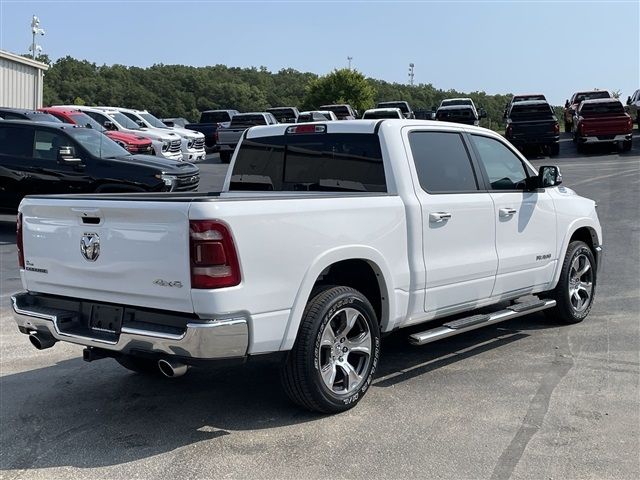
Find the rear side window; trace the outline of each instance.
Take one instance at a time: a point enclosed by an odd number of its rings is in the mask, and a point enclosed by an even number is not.
[[[376,134],[320,134],[298,134],[245,139],[240,146],[234,166],[230,184],[230,191],[262,190],[267,191],[325,191],[386,192],[387,190],[379,139]]]
[[[19,126],[0,126],[0,154],[18,157],[31,157],[33,148],[34,131],[32,128]]]
[[[469,155],[460,134],[456,133],[414,131],[409,134],[409,142],[419,181],[423,189],[430,193],[462,192],[477,191],[478,186]]]

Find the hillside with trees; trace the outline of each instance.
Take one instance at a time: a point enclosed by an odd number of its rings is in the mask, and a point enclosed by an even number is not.
[[[183,117],[197,121],[199,111],[207,109],[234,108],[243,111],[259,111],[271,106],[297,106],[303,109],[310,109],[325,103],[349,102],[361,111],[374,106],[375,102],[387,100],[406,100],[415,109],[430,109],[444,98],[463,96],[471,97],[477,105],[484,107],[488,115],[482,124],[495,129],[503,128],[502,112],[511,94],[489,95],[481,91],[468,93],[438,89],[430,84],[408,85],[367,78],[355,71],[344,69],[335,71],[328,77],[290,69],[284,69],[274,73],[264,68],[239,68],[220,65],[201,67],[159,64],[147,68],[99,65],[67,56],[51,63],[45,78],[44,99],[45,105],[60,104],[112,105],[149,110],[160,117]]]

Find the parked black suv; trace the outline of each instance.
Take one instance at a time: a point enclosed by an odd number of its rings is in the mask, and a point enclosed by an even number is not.
[[[522,150],[533,147],[546,149],[551,157],[559,154],[559,123],[550,105],[545,100],[534,100],[532,101],[523,101],[512,104],[507,115],[507,124],[504,136],[516,147]]]
[[[193,164],[144,155],[131,155],[116,143],[97,131],[87,128],[61,123],[0,120],[0,210],[14,212],[24,196],[32,194],[52,194],[126,192],[191,191],[197,189],[199,182],[199,169]]]
[[[40,111],[25,109],[10,108],[0,107],[0,119],[9,120],[23,120],[47,122],[52,122],[56,123],[61,121],[54,116]]]

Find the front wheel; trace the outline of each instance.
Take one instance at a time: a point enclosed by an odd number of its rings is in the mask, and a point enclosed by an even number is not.
[[[293,402],[309,410],[324,413],[337,413],[351,408],[360,401],[370,386],[380,354],[380,331],[376,315],[368,299],[354,288],[341,286],[328,288],[313,296],[305,308],[297,339],[282,368],[281,377],[284,390]]]
[[[222,151],[219,154],[221,162],[226,164],[230,163],[231,158],[231,154],[230,152]]]
[[[623,141],[622,151],[625,152],[627,152],[631,150],[632,146],[632,140],[627,140]]]
[[[549,317],[564,324],[579,323],[588,315],[591,309],[596,289],[596,264],[593,253],[587,244],[581,241],[574,241],[569,244],[562,267],[560,278],[556,287],[548,296],[548,297],[556,300],[556,307],[545,311]]]

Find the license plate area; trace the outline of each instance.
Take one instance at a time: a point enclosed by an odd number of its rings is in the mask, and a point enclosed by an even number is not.
[[[123,311],[124,311],[123,307],[94,304],[91,307],[91,313],[89,319],[89,328],[93,331],[115,334],[119,334],[122,327]]]

